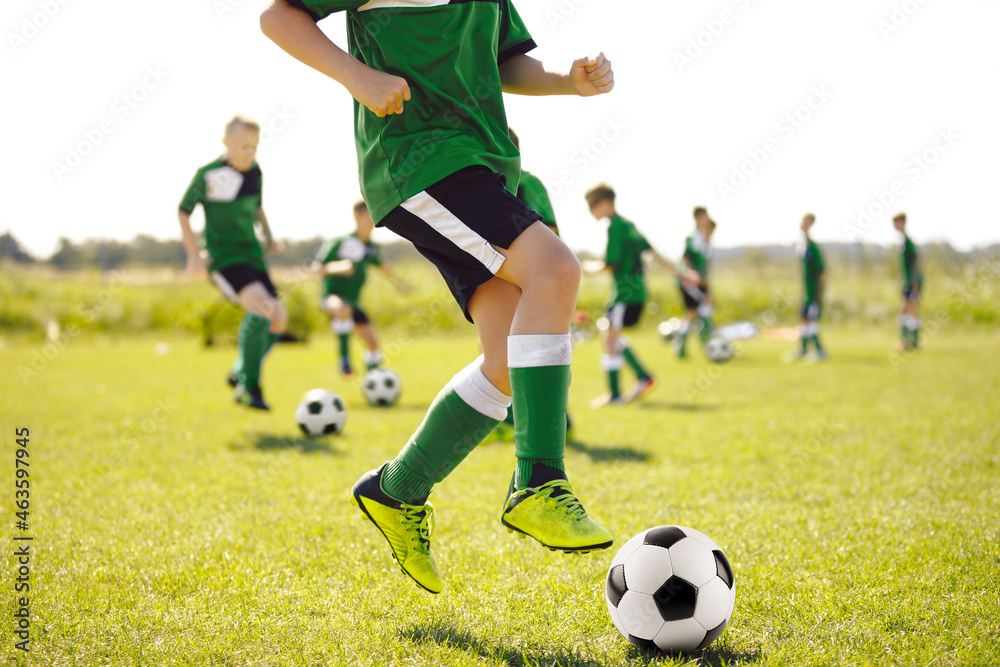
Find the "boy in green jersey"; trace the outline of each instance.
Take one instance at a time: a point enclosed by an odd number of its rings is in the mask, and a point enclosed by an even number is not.
[[[900,348],[904,350],[916,350],[918,346],[920,323],[918,315],[918,304],[923,284],[923,276],[919,265],[918,254],[916,247],[906,233],[906,213],[900,213],[893,217],[894,228],[902,234],[902,243],[900,256],[903,282],[902,293],[904,301],[900,318],[900,329],[901,335]]]
[[[819,339],[819,319],[821,314],[823,291],[825,276],[825,267],[819,245],[810,238],[810,230],[815,222],[815,216],[810,213],[805,215],[801,223],[801,229],[804,235],[804,244],[802,250],[804,289],[804,304],[801,312],[800,339],[800,349],[795,358],[804,358],[808,351],[809,343],[813,344],[818,359],[822,360],[827,357]]]
[[[322,309],[331,319],[331,329],[339,342],[340,368],[343,375],[348,377],[353,374],[349,352],[349,338],[352,331],[356,331],[368,347],[364,359],[367,370],[377,368],[383,361],[373,326],[364,310],[360,306],[360,295],[365,283],[369,266],[380,268],[400,292],[407,293],[407,287],[382,259],[377,246],[369,240],[374,226],[364,200],[360,200],[354,204],[355,233],[330,240],[319,249],[312,268],[323,277]]]
[[[355,131],[362,191],[374,222],[406,238],[438,268],[465,314],[476,327],[484,354],[452,378],[433,402],[421,425],[395,459],[361,477],[352,490],[352,499],[387,539],[401,568],[428,592],[439,593],[444,586],[429,548],[434,516],[427,497],[496,426],[514,401],[516,468],[501,515],[501,524],[554,550],[586,552],[611,546],[611,535],[587,514],[564,473],[565,417],[572,346],[569,331],[580,279],[580,266],[574,255],[515,194],[521,163],[510,137],[501,93],[598,95],[613,89],[613,72],[603,55],[575,60],[568,70],[556,71],[525,55],[535,44],[510,1],[448,2],[441,0],[274,0],[261,16],[262,31],[288,53],[345,86],[355,99]],[[327,38],[315,22],[346,9],[349,55]]]
[[[198,170],[179,205],[179,218],[187,260],[188,273],[204,274],[205,265],[198,241],[191,228],[190,215],[198,204],[202,205],[205,216],[204,249],[212,281],[227,298],[246,312],[240,327],[238,338],[239,356],[226,380],[235,388],[235,401],[252,408],[268,410],[260,386],[261,367],[264,357],[286,330],[287,313],[268,274],[263,251],[255,235],[255,223],[259,224],[269,250],[276,253],[279,247],[273,239],[262,205],[261,189],[262,183],[261,170],[254,160],[261,130],[256,122],[236,115],[226,126],[223,142],[227,149],[223,156]]]
[[[522,169],[521,171],[516,196],[539,214],[542,222],[558,236],[559,232],[552,205],[548,193],[541,180],[537,177]],[[510,138],[515,147],[519,150],[519,138],[513,130],[508,128]]]
[[[675,341],[676,350],[679,358],[685,358],[687,338],[691,327],[697,319],[700,323],[700,338],[703,344],[711,338],[714,328],[712,320],[714,309],[708,283],[709,255],[709,243],[717,224],[709,217],[704,207],[696,207],[693,212],[696,229],[694,233],[686,239],[683,258],[688,270],[687,275],[695,275],[695,280],[680,281],[679,285],[686,310],[686,315]]]
[[[602,331],[606,350],[601,360],[602,369],[607,373],[609,391],[591,402],[592,407],[600,407],[611,404],[621,404],[647,394],[655,385],[655,379],[641,363],[631,348],[628,338],[621,333],[623,329],[632,328],[637,324],[644,308],[646,299],[644,280],[643,254],[649,252],[663,265],[676,274],[673,265],[654,250],[633,223],[621,217],[615,209],[615,192],[609,185],[602,183],[589,189],[584,195],[594,219],[608,221],[608,240],[605,259],[587,262],[584,267],[589,273],[612,271],[614,286],[607,312],[608,327]],[[626,395],[621,394],[619,382],[619,372],[626,362],[636,375],[638,384]]]

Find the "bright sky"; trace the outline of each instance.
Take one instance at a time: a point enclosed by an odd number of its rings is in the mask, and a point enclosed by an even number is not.
[[[615,185],[620,213],[635,221],[659,250],[679,255],[695,205],[705,205],[719,225],[714,241],[718,246],[795,242],[802,213],[813,210],[819,218],[814,237],[822,241],[896,242],[889,218],[897,210],[906,210],[916,242],[946,240],[963,249],[1000,240],[995,202],[1000,173],[1000,39],[1000,4],[987,0],[846,0],[832,4],[797,0],[534,0],[517,6],[540,48],[531,54],[558,66],[598,49],[613,61],[617,85],[612,94],[592,99],[507,97],[508,120],[520,135],[524,166],[548,184],[562,233],[571,247],[601,250],[606,239],[604,227],[589,217],[581,193],[601,179]],[[276,235],[291,238],[341,234],[353,226],[349,207],[358,194],[350,99],[345,90],[282,53],[257,29],[261,0],[182,0],[165,4],[117,0],[5,0],[0,23],[4,36],[0,59],[6,158],[0,165],[5,217],[1,224],[39,256],[51,254],[59,236],[131,239],[137,233],[179,239],[176,206],[195,170],[220,155],[223,124],[237,111],[255,117],[266,128],[258,158],[265,176],[264,203]],[[334,15],[320,25],[344,47],[344,18]]]

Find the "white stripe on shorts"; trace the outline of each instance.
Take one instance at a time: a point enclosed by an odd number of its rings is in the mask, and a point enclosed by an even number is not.
[[[505,261],[505,257],[486,240],[426,192],[423,191],[401,203],[402,207],[419,218],[458,247],[470,254],[495,275]]]
[[[239,305],[238,294],[221,273],[217,271],[213,271],[210,275],[212,280],[224,295],[227,298],[234,304]]]
[[[372,0],[357,8],[358,12],[376,9],[393,8],[423,8],[450,4],[450,0]]]
[[[608,314],[610,328],[615,331],[619,331],[623,328],[626,309],[626,304],[620,302],[614,304]]]

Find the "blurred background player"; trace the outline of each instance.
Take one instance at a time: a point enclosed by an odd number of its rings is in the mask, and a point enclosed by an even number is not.
[[[553,208],[547,191],[539,178],[522,169],[516,195],[520,199],[540,215],[543,223],[557,235],[559,234]],[[515,147],[519,150],[519,138],[512,129],[508,128],[509,136]]]
[[[375,369],[383,362],[371,320],[360,306],[360,295],[366,281],[368,267],[373,266],[382,270],[401,293],[409,291],[406,285],[382,260],[377,246],[370,241],[373,225],[368,209],[363,199],[355,203],[353,211],[356,228],[354,233],[327,241],[318,251],[312,268],[323,277],[322,309],[331,319],[331,329],[339,343],[340,371],[345,376],[351,376],[353,372],[350,360],[349,345],[350,334],[354,331],[361,337],[367,348],[363,359],[367,370]]]
[[[584,268],[589,274],[608,270],[612,272],[614,285],[607,312],[608,327],[602,331],[605,344],[605,353],[601,360],[602,369],[607,373],[609,391],[593,400],[592,407],[623,403],[640,397],[655,387],[655,379],[641,363],[632,350],[628,340],[620,331],[636,326],[645,307],[646,295],[642,255],[648,251],[663,265],[674,271],[673,265],[657,253],[632,223],[618,215],[615,206],[615,192],[608,184],[602,183],[589,189],[584,196],[594,218],[598,220],[608,220],[608,240],[605,261],[592,260],[585,263]],[[637,375],[637,384],[625,397],[620,391],[619,372],[626,362]]]
[[[906,350],[914,350],[918,348],[920,321],[918,317],[918,304],[923,282],[923,276],[920,268],[917,249],[905,231],[906,223],[906,213],[900,213],[893,217],[894,228],[902,234],[901,261],[903,284],[902,292],[904,301],[900,318],[900,325],[901,337],[900,348]]]
[[[435,509],[427,502],[429,494],[496,428],[513,400],[515,419],[515,468],[500,517],[507,530],[530,536],[550,549],[585,553],[612,546],[613,536],[586,513],[565,473],[565,420],[572,350],[570,326],[580,283],[580,264],[569,248],[540,222],[538,214],[514,196],[520,171],[520,157],[509,137],[502,94],[590,96],[610,92],[614,84],[611,64],[602,54],[578,59],[559,71],[525,54],[536,46],[512,2],[412,3],[404,12],[394,8],[404,3],[330,2],[326,0],[273,0],[261,16],[261,29],[285,51],[346,87],[355,100],[354,123],[362,190],[374,222],[407,239],[438,268],[468,320],[476,326],[483,354],[445,384],[412,437],[394,459],[363,475],[352,488],[352,500],[386,539],[399,566],[425,590],[438,594],[444,584],[430,549]],[[315,23],[338,10],[348,10],[349,54],[332,42]],[[473,100],[460,108],[469,113],[455,114],[456,100]]]
[[[273,238],[262,205],[262,175],[255,158],[260,134],[258,123],[240,116],[236,116],[226,124],[223,140],[226,150],[220,158],[198,169],[179,206],[179,218],[187,260],[187,272],[192,275],[203,275],[207,261],[211,279],[225,297],[245,311],[238,335],[239,355],[226,381],[235,388],[235,401],[255,409],[268,410],[260,386],[261,369],[264,357],[286,330],[287,313],[268,274],[263,251],[254,231],[257,222],[269,251],[277,252],[280,248]],[[190,215],[199,203],[204,208],[205,226],[203,241],[205,257],[200,253],[198,241],[191,228]]]
[[[700,325],[699,334],[703,345],[711,338],[714,328],[712,320],[713,304],[709,291],[708,278],[710,241],[717,224],[710,219],[704,207],[696,207],[693,212],[696,228],[694,233],[686,238],[683,258],[688,271],[685,275],[694,276],[694,280],[683,280],[679,283],[686,311],[686,315],[676,338],[676,349],[678,358],[686,358],[686,343],[691,328],[697,319]]]
[[[827,357],[819,339],[819,319],[821,314],[824,283],[825,279],[825,269],[820,246],[810,238],[810,230],[815,222],[815,216],[810,213],[804,216],[800,227],[804,235],[802,253],[804,288],[804,302],[801,314],[800,337],[800,350],[792,358],[797,359],[806,357],[810,342],[814,346],[817,359],[823,360]]]

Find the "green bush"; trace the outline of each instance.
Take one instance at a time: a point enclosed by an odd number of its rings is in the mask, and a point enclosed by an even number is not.
[[[158,333],[201,336],[208,344],[232,344],[243,313],[227,302],[208,281],[183,279],[174,270],[126,268],[109,272],[57,273],[45,268],[6,264],[0,272],[0,333],[41,339],[52,324],[79,333]],[[800,308],[801,288],[797,265],[794,261],[766,263],[734,260],[717,263],[711,278],[718,323],[747,319],[763,327],[795,325]],[[410,294],[400,294],[380,272],[373,271],[361,302],[378,327],[392,327],[414,334],[465,326],[465,319],[436,270],[423,260],[399,262],[394,268],[411,287]],[[998,325],[1000,312],[995,294],[1000,286],[1000,258],[987,255],[968,259],[963,263],[930,261],[925,269],[927,280],[921,306],[922,318],[957,325]],[[895,320],[901,301],[897,266],[887,263],[853,266],[830,261],[824,307],[824,322],[845,325],[887,324]],[[289,312],[289,333],[305,341],[314,333],[327,331],[328,320],[319,308],[320,282],[312,273],[295,267],[271,271]],[[647,275],[651,305],[642,326],[652,327],[665,318],[682,314],[682,306],[676,282],[664,272],[653,270]],[[604,310],[610,291],[610,275],[584,276],[578,306],[597,318]]]

